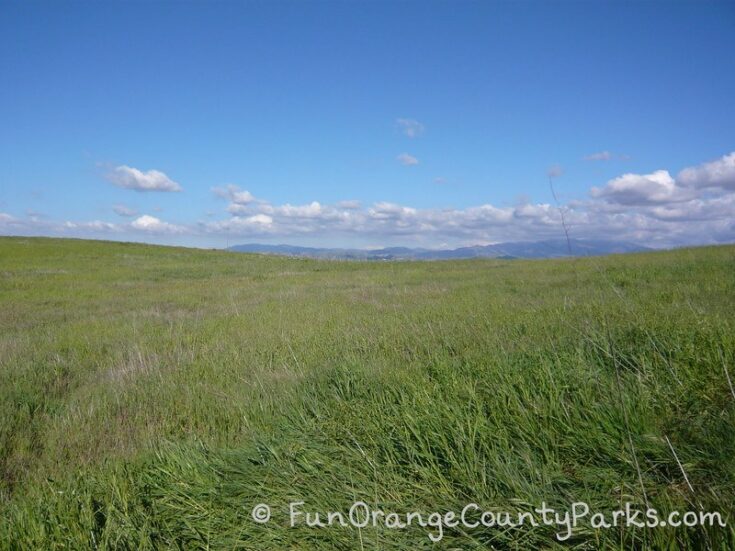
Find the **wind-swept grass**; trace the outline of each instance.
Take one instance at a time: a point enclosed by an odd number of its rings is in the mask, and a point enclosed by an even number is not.
[[[733,520],[735,488],[735,400],[727,377],[735,377],[735,246],[600,258],[539,261],[476,260],[428,263],[329,262],[126,244],[44,239],[1,238],[0,253],[0,547],[12,549],[70,548],[127,549],[486,549],[573,548],[728,549],[735,547]],[[345,511],[358,499],[389,512],[461,510],[468,502],[499,511],[531,511],[543,502],[562,509],[582,500],[594,511],[610,511],[627,502],[664,511],[721,511],[729,522],[726,528],[593,529],[582,525],[563,543],[555,539],[556,527],[446,529],[442,542],[432,543],[425,529],[288,527],[288,503],[303,500],[308,511]],[[274,513],[269,524],[256,524],[249,515],[253,505],[269,503]]]

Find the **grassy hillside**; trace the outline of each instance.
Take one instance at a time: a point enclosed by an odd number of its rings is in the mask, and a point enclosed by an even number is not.
[[[48,239],[0,238],[0,549],[140,549],[524,549],[562,545],[578,548],[735,549],[735,398],[726,376],[735,377],[735,246],[557,261],[459,261],[428,263],[331,262],[128,244]],[[500,511],[530,511],[544,503],[562,508],[583,500],[595,511],[611,511],[627,501],[665,511],[714,510],[727,514],[728,528],[593,529],[582,525],[562,544],[554,527],[447,529],[441,542],[433,543],[419,525],[407,529],[288,526],[288,502],[305,501],[307,511],[345,511],[358,499],[389,512],[460,510],[469,502]],[[269,524],[254,523],[250,509],[260,502],[273,506]]]

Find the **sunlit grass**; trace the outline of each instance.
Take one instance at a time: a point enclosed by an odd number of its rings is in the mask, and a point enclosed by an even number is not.
[[[43,239],[0,238],[0,546],[22,549],[65,548],[436,549],[421,527],[408,530],[286,527],[288,502],[302,500],[314,511],[341,511],[359,499],[389,511],[457,511],[470,502],[499,509],[530,510],[544,501],[562,508],[581,500],[602,511],[629,501],[667,510],[720,510],[732,516],[735,491],[735,399],[726,375],[735,376],[735,246],[600,258],[533,261],[490,260],[380,263],[315,261],[129,244]],[[727,529],[578,530],[566,544],[580,548],[725,549],[735,547],[735,531]],[[520,529],[448,530],[438,548],[527,548],[557,546],[552,526]],[[249,508],[260,501],[273,505],[274,518],[267,526],[253,523]]]

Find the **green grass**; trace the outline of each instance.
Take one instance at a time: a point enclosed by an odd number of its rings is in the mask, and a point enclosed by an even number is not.
[[[726,374],[735,380],[735,246],[713,247],[600,258],[530,261],[482,260],[423,263],[330,262],[116,243],[30,238],[0,238],[0,547],[11,549],[525,549],[564,546],[579,549],[735,549],[735,399]],[[288,527],[288,503],[301,500],[308,511],[345,511],[357,499],[389,512],[458,510],[471,501],[499,511],[530,511],[544,503],[562,508],[583,500],[595,511],[611,511],[627,501],[664,511],[721,511],[729,522],[727,528],[598,529],[580,526],[569,541],[558,542],[554,527],[446,529],[442,542],[432,543],[425,529]],[[250,509],[262,501],[274,508],[268,525],[255,524]]]

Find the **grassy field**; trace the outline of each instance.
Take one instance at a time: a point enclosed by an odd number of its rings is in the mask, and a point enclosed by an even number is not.
[[[491,260],[379,263],[315,261],[131,244],[35,238],[0,238],[0,549],[522,549],[568,547],[579,549],[735,549],[735,396],[727,377],[735,377],[735,247],[728,246],[598,258],[528,261]],[[470,502],[493,511],[531,511],[543,503],[562,509],[582,500],[594,511],[613,511],[626,502],[663,511],[721,511],[728,527],[575,529],[571,539],[559,542],[554,526],[447,528],[438,544],[429,539],[430,527],[390,528],[383,526],[314,528],[288,525],[288,503],[302,500],[306,511],[345,511],[357,500],[385,511],[459,511]],[[272,505],[269,524],[254,523],[250,510],[258,502]]]

